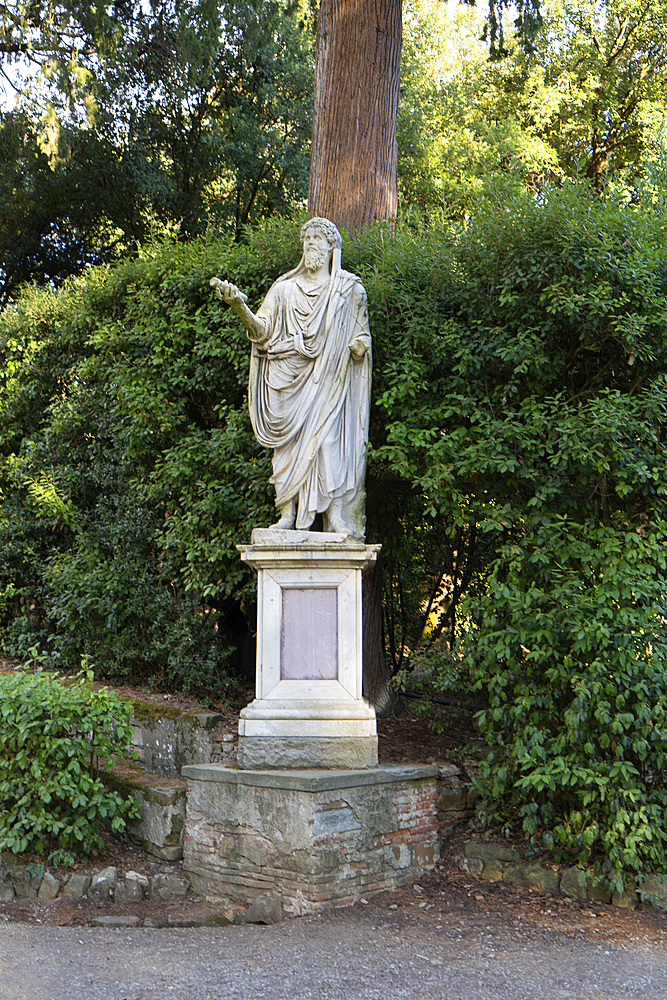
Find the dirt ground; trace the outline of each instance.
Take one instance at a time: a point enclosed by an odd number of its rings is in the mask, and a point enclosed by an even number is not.
[[[0,929],[0,997],[4,1000],[239,1000],[548,1000],[665,1000],[667,996],[667,937],[664,917],[598,905],[583,905],[516,887],[484,883],[456,869],[453,851],[433,873],[394,892],[383,894],[345,909],[287,921],[275,926],[134,928],[126,929],[42,926],[13,923]]]

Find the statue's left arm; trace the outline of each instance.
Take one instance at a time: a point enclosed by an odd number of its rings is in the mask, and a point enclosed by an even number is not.
[[[371,348],[371,342],[366,291],[358,281],[353,298],[354,320],[349,348],[352,358],[356,361],[361,361]]]

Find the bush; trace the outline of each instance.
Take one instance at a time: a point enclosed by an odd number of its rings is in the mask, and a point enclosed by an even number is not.
[[[526,834],[610,866],[610,875],[664,862],[656,818],[661,786],[662,643],[660,537],[667,518],[667,354],[667,250],[664,212],[600,199],[574,184],[530,198],[499,190],[481,202],[466,227],[373,228],[344,242],[343,266],[361,275],[368,293],[375,358],[368,473],[368,540],[383,542],[385,647],[393,672],[434,669],[441,685],[472,675],[491,706],[482,723],[494,749],[482,793],[487,815],[526,821]],[[246,410],[248,344],[236,318],[215,298],[207,282],[213,273],[232,275],[256,306],[274,278],[298,260],[298,224],[275,219],[237,246],[202,243],[151,248],[143,259],[87,275],[58,294],[31,290],[0,318],[0,641],[19,651],[38,641],[58,663],[73,666],[88,652],[109,676],[183,686],[211,696],[238,670],[254,616],[254,580],[234,546],[271,517],[270,457],[252,437]],[[575,688],[603,684],[602,673],[615,678],[608,725],[622,726],[605,747],[602,720],[581,721],[585,762],[562,720],[576,702]],[[623,625],[595,639],[595,653],[578,651],[575,626],[599,608]],[[537,787],[546,773],[538,752],[521,757],[528,711],[530,744],[565,760],[568,788]],[[656,752],[642,768],[628,756],[646,724],[638,692],[645,689]],[[507,632],[508,654],[496,650],[507,620],[524,617],[531,664]],[[534,631],[539,599],[562,630],[555,646]],[[611,777],[595,803],[588,771]],[[519,677],[523,670],[537,694],[527,710]],[[651,856],[636,839],[651,829]],[[611,585],[604,559],[617,566],[618,579]],[[626,822],[627,786],[637,807]]]
[[[481,765],[481,814],[484,821],[520,826],[533,846],[593,868],[615,889],[622,890],[624,877],[667,870],[667,833],[662,822],[667,806],[667,667],[666,522],[626,533],[602,527],[589,528],[565,518],[550,517],[527,528],[520,544],[508,544],[491,573],[484,601],[468,602],[477,620],[465,643],[465,659],[475,673],[477,689],[487,695],[489,708],[477,714],[480,729],[492,749]]]
[[[238,672],[253,610],[252,577],[241,565],[235,545],[248,537],[248,524],[266,523],[270,515],[269,458],[255,443],[247,417],[245,399],[249,350],[245,335],[208,286],[212,273],[233,273],[256,299],[297,250],[260,233],[251,247],[162,246],[113,270],[100,269],[70,283],[59,295],[33,288],[1,316],[0,329],[0,514],[0,635],[5,651],[20,657],[35,643],[45,650],[54,666],[77,670],[83,656],[91,657],[107,678],[192,690],[207,698],[226,695],[231,672]],[[290,225],[290,238],[298,247],[298,235]]]
[[[64,683],[42,670],[30,671],[23,669],[0,678],[0,849],[14,853],[31,852],[56,864],[73,864],[76,858],[103,846],[102,827],[106,825],[117,834],[124,831],[127,819],[134,818],[138,810],[136,803],[106,789],[98,772],[110,769],[115,757],[127,750],[133,731],[130,721],[130,707],[105,689],[93,690],[91,674]]]

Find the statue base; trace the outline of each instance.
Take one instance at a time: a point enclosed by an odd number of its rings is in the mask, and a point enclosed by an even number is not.
[[[378,745],[377,736],[355,738],[343,736],[323,737],[239,736],[238,759],[239,767],[246,770],[269,769],[363,769],[378,766]]]
[[[239,723],[239,766],[244,769],[285,768],[368,768],[377,765],[377,735],[375,711],[362,697],[362,611],[361,580],[363,570],[373,564],[380,548],[341,534],[283,529],[255,529],[251,545],[238,546],[242,559],[258,572],[257,667],[256,699],[242,711]]]
[[[188,787],[183,865],[197,893],[241,916],[251,905],[279,915],[301,915],[345,905],[414,880],[434,867],[439,855],[436,766],[389,766],[359,770],[238,770],[215,765],[192,765],[182,768]]]

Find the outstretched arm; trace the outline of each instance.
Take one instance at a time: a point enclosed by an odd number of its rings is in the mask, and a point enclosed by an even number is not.
[[[266,339],[266,329],[264,320],[254,314],[247,305],[247,296],[239,290],[237,286],[227,281],[212,276],[210,283],[219,297],[234,310],[246,328],[250,339],[259,342]]]

